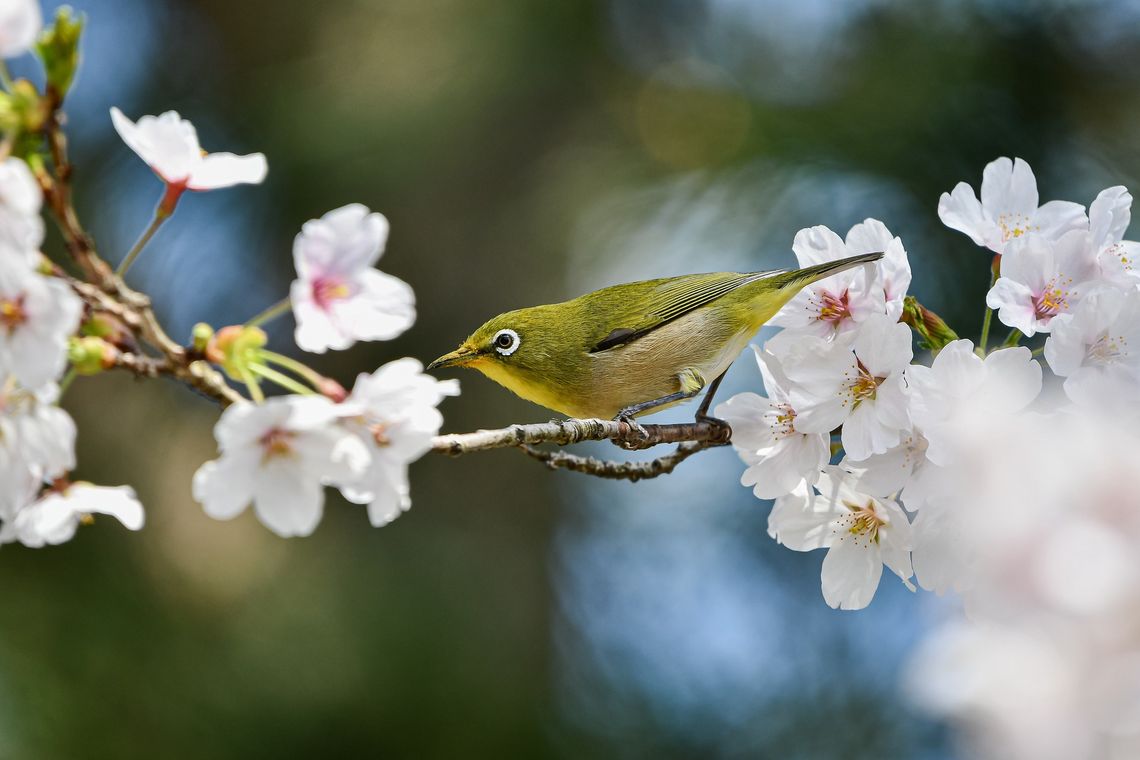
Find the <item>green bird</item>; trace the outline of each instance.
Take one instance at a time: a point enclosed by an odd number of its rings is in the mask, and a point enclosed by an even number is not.
[[[567,416],[623,419],[633,423],[637,414],[659,410],[694,397],[709,388],[696,417],[705,419],[714,393],[725,372],[763,325],[802,288],[825,277],[882,258],[881,251],[854,256],[801,269],[696,274],[611,286],[568,301],[506,312],[487,321],[453,351],[433,361],[427,368],[472,367],[521,397]]]

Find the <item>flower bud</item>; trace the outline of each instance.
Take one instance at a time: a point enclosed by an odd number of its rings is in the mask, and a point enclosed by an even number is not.
[[[942,318],[919,303],[915,297],[907,296],[904,300],[903,314],[900,321],[911,327],[920,337],[920,344],[923,348],[934,351],[938,351],[946,345],[960,337],[946,323]]]
[[[208,342],[205,351],[206,357],[212,362],[219,365],[228,376],[236,380],[245,380],[250,374],[249,365],[260,360],[260,351],[268,341],[268,337],[264,331],[257,327],[250,327],[238,325],[231,325],[218,330]]]
[[[116,348],[99,337],[91,336],[70,339],[68,350],[69,360],[77,374],[87,376],[98,374],[114,365],[118,352]]]
[[[199,322],[192,327],[191,344],[194,349],[199,352],[205,352],[211,340],[214,336],[214,329],[208,324],[203,322]]]
[[[25,79],[20,79],[13,84],[10,93],[0,94],[0,125],[6,132],[36,132],[42,128],[50,113],[50,104],[42,97],[31,82]],[[17,149],[16,154],[22,156],[23,150]]]

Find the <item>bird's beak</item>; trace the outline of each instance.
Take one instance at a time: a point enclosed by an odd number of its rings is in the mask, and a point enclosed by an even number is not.
[[[479,352],[466,346],[460,346],[459,348],[434,360],[427,366],[427,370],[452,367],[461,367],[469,365],[479,357]]]

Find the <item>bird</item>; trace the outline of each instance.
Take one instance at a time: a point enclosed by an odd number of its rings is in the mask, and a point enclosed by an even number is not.
[[[636,418],[679,404],[707,391],[695,418],[719,422],[707,414],[713,397],[723,376],[760,328],[804,287],[825,277],[881,259],[882,251],[856,255],[799,269],[780,269],[745,273],[723,272],[685,275],[610,286],[564,302],[508,311],[486,321],[457,347],[428,364],[427,370],[461,367],[474,369],[524,399],[571,418],[621,419],[640,429]]]

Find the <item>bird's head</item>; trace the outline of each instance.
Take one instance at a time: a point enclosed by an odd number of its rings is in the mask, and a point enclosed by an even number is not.
[[[433,361],[427,368],[469,367],[527,400],[567,414],[566,389],[581,372],[582,367],[575,360],[574,315],[567,312],[564,303],[516,310],[494,317],[480,327],[455,350]]]
[[[524,376],[543,369],[542,364],[551,358],[550,345],[551,335],[549,314],[544,312],[551,307],[535,307],[505,313],[490,319],[469,336],[457,349],[438,358],[429,364],[428,369],[455,367],[471,367],[500,382],[504,375]]]

